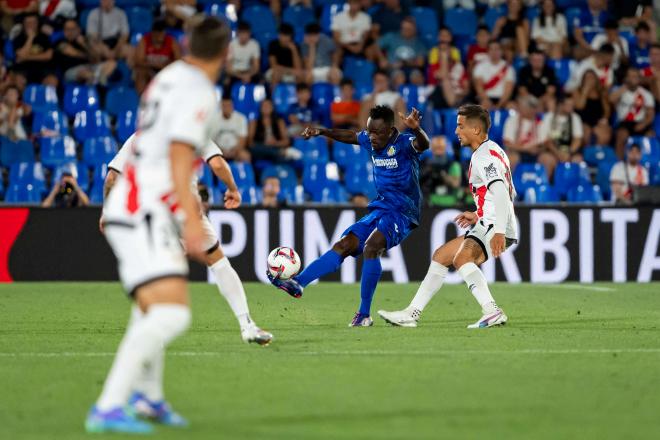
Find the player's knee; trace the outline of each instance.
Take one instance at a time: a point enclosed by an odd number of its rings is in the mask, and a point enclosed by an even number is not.
[[[374,237],[370,237],[366,242],[364,247],[364,251],[363,251],[365,258],[371,259],[380,257],[384,252],[386,248],[386,244],[384,240]]]
[[[463,252],[458,252],[453,258],[452,263],[453,267],[457,270],[463,265],[472,261],[470,256],[467,255]]]
[[[358,248],[359,244],[359,240],[353,235],[349,234],[343,238],[333,245],[332,249],[337,253],[343,258],[345,258],[353,254]]]
[[[449,266],[453,264],[454,255],[450,254],[446,246],[444,245],[434,251],[432,259],[436,262],[445,266]]]

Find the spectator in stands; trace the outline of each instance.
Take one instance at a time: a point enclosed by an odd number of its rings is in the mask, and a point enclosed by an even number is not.
[[[265,160],[282,161],[288,159],[296,160],[301,158],[300,152],[290,147],[290,141],[284,119],[277,115],[274,111],[274,107],[272,101],[267,98],[261,102],[260,111],[258,118],[249,122],[248,133],[248,145],[253,159],[260,160]]]
[[[590,44],[593,38],[598,34],[604,31],[603,25],[607,22],[610,16],[606,11],[607,5],[605,0],[587,0],[587,8],[584,8],[573,24],[574,32],[574,37],[577,43],[575,48],[574,55],[577,59],[581,59],[588,55],[592,50]]]
[[[507,119],[504,126],[503,133],[504,145],[507,150],[507,154],[511,163],[511,169],[514,170],[518,163],[531,163],[538,162],[544,165],[547,169],[552,168],[555,161],[554,157],[549,153],[543,149],[544,143],[544,139],[542,139],[540,127],[541,121],[538,116],[540,108],[538,99],[531,95],[517,98],[518,111],[511,114]]]
[[[20,98],[20,94],[18,90],[15,86],[9,86],[4,93],[0,106],[0,135],[8,138],[12,140],[20,140],[27,139],[27,135],[22,123],[22,118],[29,115],[31,111],[30,106],[22,102]]]
[[[185,21],[197,12],[196,5],[196,0],[161,0],[161,13],[166,25],[167,30],[183,30]]]
[[[45,80],[53,85],[58,84],[53,75],[53,51],[50,38],[41,31],[39,25],[39,19],[37,13],[30,13],[24,16],[22,29],[12,42],[16,57],[14,69],[24,73],[29,83],[39,83]]]
[[[241,162],[250,162],[250,155],[247,147],[248,125],[248,120],[242,113],[235,111],[230,93],[228,92],[223,94],[221,101],[221,111],[219,117],[218,132],[216,140],[222,151],[225,159],[230,160],[235,160]]]
[[[287,114],[288,123],[289,123],[288,129],[289,135],[293,137],[297,136],[301,133],[305,126],[312,124],[318,124],[320,120],[316,111],[312,108],[311,101],[311,91],[309,87],[306,83],[299,83],[296,87],[296,102],[289,107]]]
[[[460,60],[460,54],[456,48],[451,45],[452,41],[452,35],[448,28],[442,28],[439,33],[439,39],[438,46],[431,49],[429,53],[427,75],[428,73],[427,84],[435,86],[428,99],[429,102],[434,109],[442,109],[457,106],[465,98],[469,87],[467,74]]]
[[[279,197],[281,190],[281,186],[279,178],[274,176],[264,178],[262,193],[262,206],[269,208],[277,208],[283,206],[279,199]]]
[[[650,64],[649,55],[651,43],[651,34],[649,25],[646,22],[642,21],[635,27],[635,43],[630,48],[630,65],[638,69],[646,69]]]
[[[42,207],[46,207],[69,208],[87,206],[89,205],[89,199],[87,195],[80,187],[75,177],[69,172],[64,172],[60,180],[55,183],[50,193],[42,202]]]
[[[642,136],[653,135],[652,130],[652,126],[655,115],[655,103],[652,94],[640,85],[641,81],[640,74],[638,70],[632,67],[627,70],[623,85],[610,94],[610,102],[616,109],[617,124],[615,145],[618,156],[623,157],[624,150],[626,142],[629,136]]]
[[[423,192],[428,201],[431,206],[441,206],[452,207],[462,201],[464,194],[461,184],[461,178],[462,172],[460,163],[449,158],[447,154],[447,139],[443,136],[434,136],[431,140],[430,149],[432,154],[422,162],[420,172],[420,184]]]
[[[103,60],[113,60],[123,58],[128,58],[130,53],[128,41],[130,35],[127,17],[125,13],[122,9],[115,7],[114,0],[100,0],[100,6],[92,10],[87,17],[86,32],[88,38],[95,53]]]
[[[553,0],[543,0],[541,3],[541,9],[539,15],[533,20],[531,36],[538,48],[545,52],[552,59],[561,59],[567,44],[567,39],[568,35],[566,19],[564,15],[557,11],[555,1]]]
[[[270,42],[268,49],[268,53],[270,68],[265,74],[266,80],[270,82],[271,86],[271,90],[274,90],[277,84],[281,82],[289,83],[293,83],[304,80],[304,72],[302,63],[298,49],[293,39],[294,30],[291,25],[285,23],[280,26],[277,39]]]
[[[83,82],[89,84],[97,84],[106,85],[109,78],[114,71],[117,65],[116,61],[112,60],[96,63],[93,62],[89,46],[85,38],[81,33],[80,27],[75,19],[68,19],[64,22],[63,29],[64,39],[60,40],[57,44],[55,51],[55,56],[56,64],[63,74],[64,78],[66,82]]]
[[[383,0],[380,6],[372,16],[373,28],[374,34],[377,36],[383,36],[391,32],[397,32],[399,29],[402,22],[409,14],[409,8],[399,0]]]
[[[582,83],[582,76],[588,71],[593,71],[602,85],[607,91],[612,85],[614,80],[614,76],[611,68],[615,51],[613,46],[608,43],[604,43],[595,54],[582,60],[576,67],[574,72],[565,87],[567,91],[572,91],[576,89],[578,85]]]
[[[166,34],[166,25],[165,20],[155,20],[152,26],[151,32],[144,35],[138,44],[135,51],[134,72],[136,89],[140,95],[154,76],[167,65],[181,57],[181,48],[175,39],[170,35]]]
[[[318,82],[329,82],[333,84],[338,84],[342,77],[342,73],[339,67],[339,53],[333,40],[329,37],[321,32],[320,26],[316,23],[306,25],[303,43],[301,49],[305,71],[305,80],[310,84]]]
[[[491,36],[489,29],[486,25],[480,25],[477,30],[475,44],[470,45],[467,54],[466,58],[468,73],[471,75],[475,65],[488,58],[488,47]]]
[[[376,63],[382,63],[382,56],[374,40],[371,35],[371,19],[369,15],[362,11],[360,0],[348,0],[349,8],[334,16],[331,25],[334,40],[338,48],[340,55],[340,59],[347,55],[366,58]]]
[[[340,82],[340,94],[339,99],[331,103],[330,108],[330,116],[333,128],[338,128],[358,130],[361,128],[358,121],[360,110],[360,102],[354,99],[355,89],[352,80],[345,78]]]
[[[591,42],[591,46],[594,52],[598,50],[603,44],[610,44],[614,49],[614,53],[612,59],[611,67],[615,73],[622,65],[623,65],[628,63],[629,51],[628,41],[619,34],[618,23],[613,19],[609,19],[604,26],[604,32],[594,36]]]
[[[510,62],[512,62],[514,55],[526,57],[528,52],[530,28],[529,23],[525,16],[524,6],[521,0],[507,0],[507,14],[497,20],[493,29],[492,38],[501,41],[505,54],[506,59]]]
[[[258,81],[260,68],[260,47],[258,42],[252,38],[250,25],[243,21],[238,23],[236,37],[229,43],[228,58],[226,68],[226,72],[229,78],[228,86],[236,82],[249,83]]]
[[[57,29],[61,29],[67,19],[75,19],[77,15],[75,0],[39,0],[39,13],[43,19]]]
[[[609,129],[609,118],[611,114],[611,108],[607,91],[599,79],[594,70],[587,70],[583,75],[581,83],[575,90],[573,94],[575,108],[583,123],[584,138],[584,142],[587,146],[591,144],[593,135],[600,131],[600,140],[606,142],[598,145],[605,145],[609,144],[611,136],[611,129]]]
[[[353,207],[360,208],[365,208],[369,205],[369,200],[367,196],[363,194],[355,194],[351,196],[350,203]]]
[[[0,10],[2,13],[2,17],[1,22],[4,33],[8,33],[21,16],[25,14],[29,14],[38,12],[38,0],[0,0]]]
[[[538,48],[532,48],[529,58],[529,62],[521,68],[518,74],[518,87],[517,92],[519,96],[524,96],[530,94],[539,99],[545,109],[550,108],[550,104],[555,101],[557,92],[557,84],[558,84],[554,70],[546,64],[545,54]]]
[[[540,136],[544,141],[543,148],[554,158],[554,162],[549,156],[545,163],[548,176],[553,176],[555,167],[558,162],[582,162],[582,148],[584,135],[582,125],[580,118],[574,110],[573,98],[569,95],[564,97],[560,103],[556,105],[556,109],[544,115],[540,128],[541,132]]]
[[[642,71],[643,77],[643,83],[653,94],[656,104],[656,112],[660,112],[660,44],[654,42],[649,49],[649,66]],[[655,134],[660,136],[660,132]]]
[[[623,30],[628,31],[634,31],[634,30],[638,24],[644,22],[649,26],[652,34],[655,35],[655,22],[653,18],[653,0],[640,0],[632,1],[620,0],[611,2],[611,11],[616,18]]]
[[[399,112],[404,113],[405,109],[405,105],[401,96],[398,92],[390,90],[390,80],[386,72],[382,70],[377,70],[373,76],[373,92],[364,96],[362,100],[359,120],[361,128],[366,126],[369,112],[371,108],[380,105],[384,105],[393,109],[395,116]],[[403,127],[400,121],[397,127],[403,130]]]
[[[476,65],[473,71],[473,78],[475,90],[480,104],[488,109],[501,108],[506,108],[513,94],[516,78],[515,71],[507,61],[502,58],[502,47],[498,41],[493,40],[489,44],[488,58]]]
[[[391,32],[383,36],[379,41],[379,45],[387,59],[387,68],[403,71],[406,76],[408,82],[412,82],[410,78],[414,75],[418,77],[422,76],[422,70],[425,62],[426,48],[422,42],[417,36],[417,30],[414,18],[410,17],[406,17],[401,23],[399,32]]]
[[[634,191],[636,187],[649,185],[649,177],[648,172],[644,166],[640,163],[641,159],[641,150],[639,144],[632,144],[628,149],[625,160],[616,163],[610,171],[610,179],[612,198],[617,204],[629,205],[633,203],[633,199]]]

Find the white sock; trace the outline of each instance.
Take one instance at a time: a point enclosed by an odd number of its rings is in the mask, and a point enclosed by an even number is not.
[[[135,382],[133,390],[141,393],[147,397],[151,402],[158,402],[164,399],[162,379],[164,366],[164,346],[157,351],[153,358],[145,361]],[[141,320],[145,316],[137,304],[133,304],[131,311],[131,315],[128,326],[127,332]]]
[[[100,397],[97,402],[97,407],[103,412],[126,404],[130,394],[140,375],[145,362],[154,360],[159,352],[171,341],[186,330],[190,324],[191,314],[187,306],[176,304],[153,304],[142,318],[128,329],[121,343]]]
[[[435,294],[442,286],[448,271],[447,267],[435,261],[431,261],[428,271],[417,292],[411,302],[409,308],[421,311],[424,309],[431,300]]]
[[[483,314],[491,313],[496,306],[490,291],[485,277],[477,265],[473,263],[466,263],[458,269],[458,272],[465,281],[469,289],[482,308]]]
[[[216,283],[220,292],[225,298],[237,319],[241,328],[253,324],[249,315],[249,310],[245,293],[242,283],[238,275],[231,265],[227,257],[224,257],[215,263],[210,267],[215,277]]]

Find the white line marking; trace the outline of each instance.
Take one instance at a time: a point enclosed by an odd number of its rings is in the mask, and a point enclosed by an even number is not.
[[[617,290],[617,289],[609,287],[594,286],[579,284],[559,284],[555,285],[547,285],[547,287],[554,288],[559,288],[579,290],[588,290],[602,292],[613,292]]]
[[[601,354],[636,353],[660,353],[660,348],[625,348],[619,349],[605,348],[595,349],[525,349],[503,350],[439,350],[435,351],[376,350],[336,351],[304,351],[300,352],[290,351],[274,352],[275,355],[281,354],[287,356],[341,356],[362,355],[401,356],[466,355],[494,354],[527,355]],[[15,353],[7,352],[0,352],[0,357],[11,358],[26,358],[30,357],[43,358],[108,357],[114,356],[115,352],[19,352]],[[168,356],[183,357],[222,357],[239,353],[234,351],[220,352],[204,352],[176,351],[167,353]]]

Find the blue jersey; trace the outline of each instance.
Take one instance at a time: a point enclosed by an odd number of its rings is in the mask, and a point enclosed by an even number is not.
[[[422,194],[419,182],[420,153],[415,150],[413,143],[415,136],[409,133],[399,133],[394,140],[383,149],[379,151],[373,149],[366,130],[359,133],[357,137],[358,144],[370,153],[373,164],[373,176],[378,196],[367,205],[370,210],[377,209],[395,210],[403,215],[418,226],[420,220],[422,200]]]

